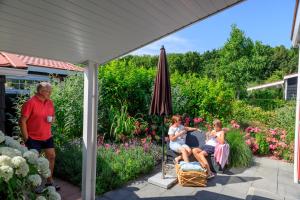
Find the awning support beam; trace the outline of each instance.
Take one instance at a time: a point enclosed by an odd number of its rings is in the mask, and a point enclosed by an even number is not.
[[[295,125],[295,129],[294,148],[294,183],[299,183],[300,175],[299,171],[300,171],[300,162],[299,145],[299,131],[300,131],[299,127],[300,123],[299,124],[300,117],[299,119],[300,111],[299,113],[300,105],[300,81],[299,83],[300,77],[299,78],[300,72],[300,48],[297,50],[299,51],[298,70],[297,90],[296,105],[296,114],[295,118],[296,118]]]
[[[83,156],[82,179],[82,200],[94,200],[95,198],[96,172],[96,167],[97,145],[97,130],[98,108],[97,109],[98,101],[98,67],[97,63],[88,60],[88,66],[84,70],[84,105],[83,128]]]

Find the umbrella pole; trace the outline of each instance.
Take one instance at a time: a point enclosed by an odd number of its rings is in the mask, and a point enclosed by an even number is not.
[[[165,177],[165,165],[164,156],[165,158],[164,153],[164,142],[165,138],[164,129],[164,119],[162,116],[162,179],[166,178]]]

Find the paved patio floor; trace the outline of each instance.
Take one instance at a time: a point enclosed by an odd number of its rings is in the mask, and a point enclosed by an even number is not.
[[[282,161],[273,160],[268,158],[261,158],[255,157],[254,162],[252,167],[244,169],[231,169],[223,174],[219,174],[213,179],[208,181],[208,186],[203,188],[197,187],[183,187],[178,184],[167,190],[151,184],[146,181],[148,177],[144,177],[139,180],[133,182],[123,188],[108,192],[102,196],[97,198],[97,200],[134,200],[138,199],[143,200],[222,200],[293,200],[300,200],[300,184],[293,184],[293,165]]]

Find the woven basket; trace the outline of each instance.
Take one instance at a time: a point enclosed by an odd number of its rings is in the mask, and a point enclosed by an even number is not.
[[[176,172],[178,179],[178,183],[183,186],[192,187],[205,187],[207,184],[207,174],[206,172],[194,171],[182,171],[180,168],[179,164],[176,164]]]

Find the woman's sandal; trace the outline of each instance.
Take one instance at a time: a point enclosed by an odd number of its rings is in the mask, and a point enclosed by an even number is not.
[[[210,173],[207,177],[207,179],[211,179],[215,177],[215,174],[214,173]]]

